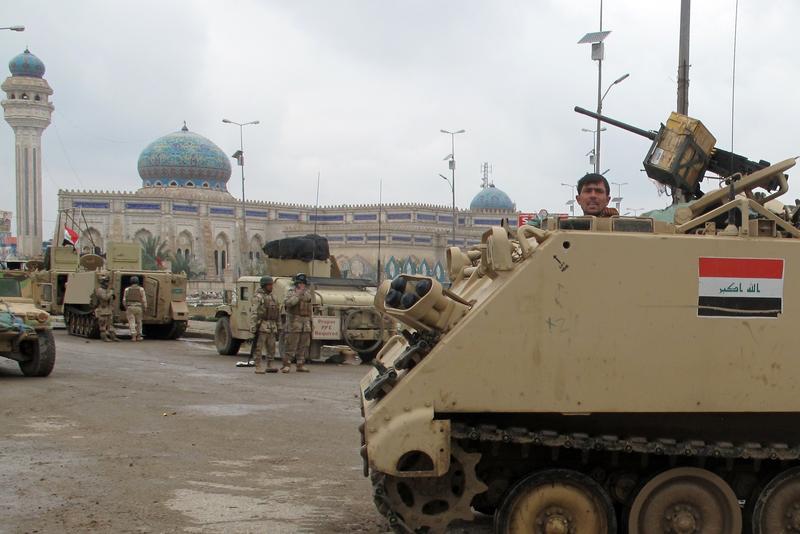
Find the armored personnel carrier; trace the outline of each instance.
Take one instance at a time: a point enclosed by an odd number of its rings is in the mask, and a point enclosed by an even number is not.
[[[125,243],[109,243],[105,258],[92,254],[78,255],[72,247],[50,247],[42,270],[32,272],[31,277],[35,284],[35,296],[40,307],[52,314],[63,315],[68,334],[92,338],[99,338],[99,328],[93,313],[92,296],[99,283],[99,276],[101,272],[110,278],[110,287],[117,297],[114,303],[113,323],[127,326],[126,316],[120,298],[134,275],[139,278],[147,296],[148,305],[143,314],[143,332],[145,337],[159,339],[176,339],[184,333],[188,323],[188,307],[186,303],[187,277],[183,274],[176,274],[166,271],[142,270],[140,245]]]
[[[391,330],[391,321],[384,321],[374,308],[374,284],[368,280],[337,278],[333,260],[309,260],[266,258],[265,269],[274,279],[273,293],[279,304],[283,302],[288,292],[292,290],[292,277],[299,272],[307,273],[311,288],[315,296],[312,321],[312,340],[308,357],[313,361],[327,361],[321,349],[326,345],[347,345],[358,354],[363,361],[370,361],[388,337]],[[237,354],[242,343],[252,338],[249,320],[252,296],[259,287],[260,276],[244,276],[237,281],[235,289],[224,292],[224,304],[216,310],[215,344],[218,352],[224,355]]]
[[[35,306],[32,291],[32,285],[27,273],[20,271],[0,271],[0,356],[17,361],[23,375],[34,377],[44,377],[50,375],[55,365],[56,349],[51,327],[49,314]]]
[[[647,160],[653,176],[691,201],[652,216],[548,219],[541,227],[492,227],[475,248],[448,250],[449,290],[428,277],[403,275],[380,286],[375,303],[381,311],[403,323],[404,329],[386,343],[360,386],[364,421],[360,428],[365,474],[371,477],[376,505],[396,532],[442,532],[455,520],[473,520],[475,511],[494,515],[495,533],[617,533],[779,534],[800,531],[800,398],[796,378],[800,373],[795,330],[800,319],[800,209],[765,209],[765,205],[789,190],[785,172],[795,164],[794,158],[773,165],[723,158],[716,163],[750,162],[750,168],[729,173],[724,188],[703,194],[697,186],[713,158],[713,140],[696,138],[703,126],[690,117],[676,116],[656,136]]]

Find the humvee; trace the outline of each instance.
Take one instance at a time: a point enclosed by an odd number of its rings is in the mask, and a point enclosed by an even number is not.
[[[323,359],[321,350],[324,345],[348,345],[365,361],[371,360],[389,333],[390,327],[375,310],[373,304],[374,294],[368,290],[373,285],[369,280],[331,278],[330,261],[267,260],[268,271],[275,273],[273,294],[280,305],[292,287],[292,275],[301,272],[315,274],[308,277],[315,298],[312,322],[312,340],[308,359],[319,361]],[[244,276],[239,279],[234,290],[225,290],[224,303],[216,311],[215,345],[219,353],[225,355],[237,354],[242,343],[251,339],[249,320],[252,296],[259,287],[260,276]]]
[[[49,313],[37,308],[34,302],[31,281],[24,271],[0,271],[0,356],[17,361],[21,371],[25,376],[38,377],[48,376],[54,368],[56,353],[55,343],[52,333]]]

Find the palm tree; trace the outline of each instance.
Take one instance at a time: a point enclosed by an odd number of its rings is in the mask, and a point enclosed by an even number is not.
[[[189,257],[182,254],[178,254],[172,262],[172,272],[177,274],[182,272],[186,274],[188,280],[196,274],[192,269],[191,260]]]
[[[139,239],[142,250],[142,266],[144,270],[157,270],[162,268],[164,262],[172,259],[170,253],[167,249],[167,242],[162,240],[160,236],[156,237],[148,236],[148,237]]]

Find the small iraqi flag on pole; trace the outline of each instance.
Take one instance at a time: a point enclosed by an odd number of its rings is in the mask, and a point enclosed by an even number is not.
[[[70,228],[65,224],[64,227],[64,240],[61,245],[69,245],[74,248],[79,238],[78,234],[74,230]]]
[[[721,317],[776,318],[782,311],[782,302],[784,271],[784,259],[700,257],[699,265],[698,315],[705,317]]]

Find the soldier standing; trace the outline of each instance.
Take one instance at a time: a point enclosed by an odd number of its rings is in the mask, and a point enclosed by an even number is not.
[[[276,373],[278,369],[272,366],[272,362],[277,358],[276,349],[276,337],[278,333],[279,306],[273,294],[273,279],[267,275],[260,278],[260,287],[255,293],[253,299],[253,306],[250,317],[250,331],[254,334],[253,345],[253,358],[255,362],[255,373]],[[267,350],[267,364],[265,370],[262,364],[263,353],[265,345]]]
[[[305,366],[305,361],[308,355],[311,338],[311,320],[313,301],[313,295],[307,286],[307,276],[303,273],[299,273],[293,278],[294,286],[293,290],[287,293],[284,305],[286,312],[286,351],[283,357],[283,365],[280,372],[289,373],[291,361],[296,356],[296,372],[310,372]]]
[[[132,341],[142,341],[142,323],[143,309],[147,309],[147,301],[145,291],[139,284],[139,280],[138,276],[132,276],[130,280],[131,284],[124,290],[123,301],[126,310],[126,314],[131,334]]]
[[[94,299],[95,304],[94,313],[98,323],[100,336],[101,339],[106,342],[111,341],[119,341],[116,335],[113,325],[113,302],[116,297],[112,289],[108,288],[110,280],[107,274],[100,274],[99,279],[100,287],[96,288],[94,294]]]

